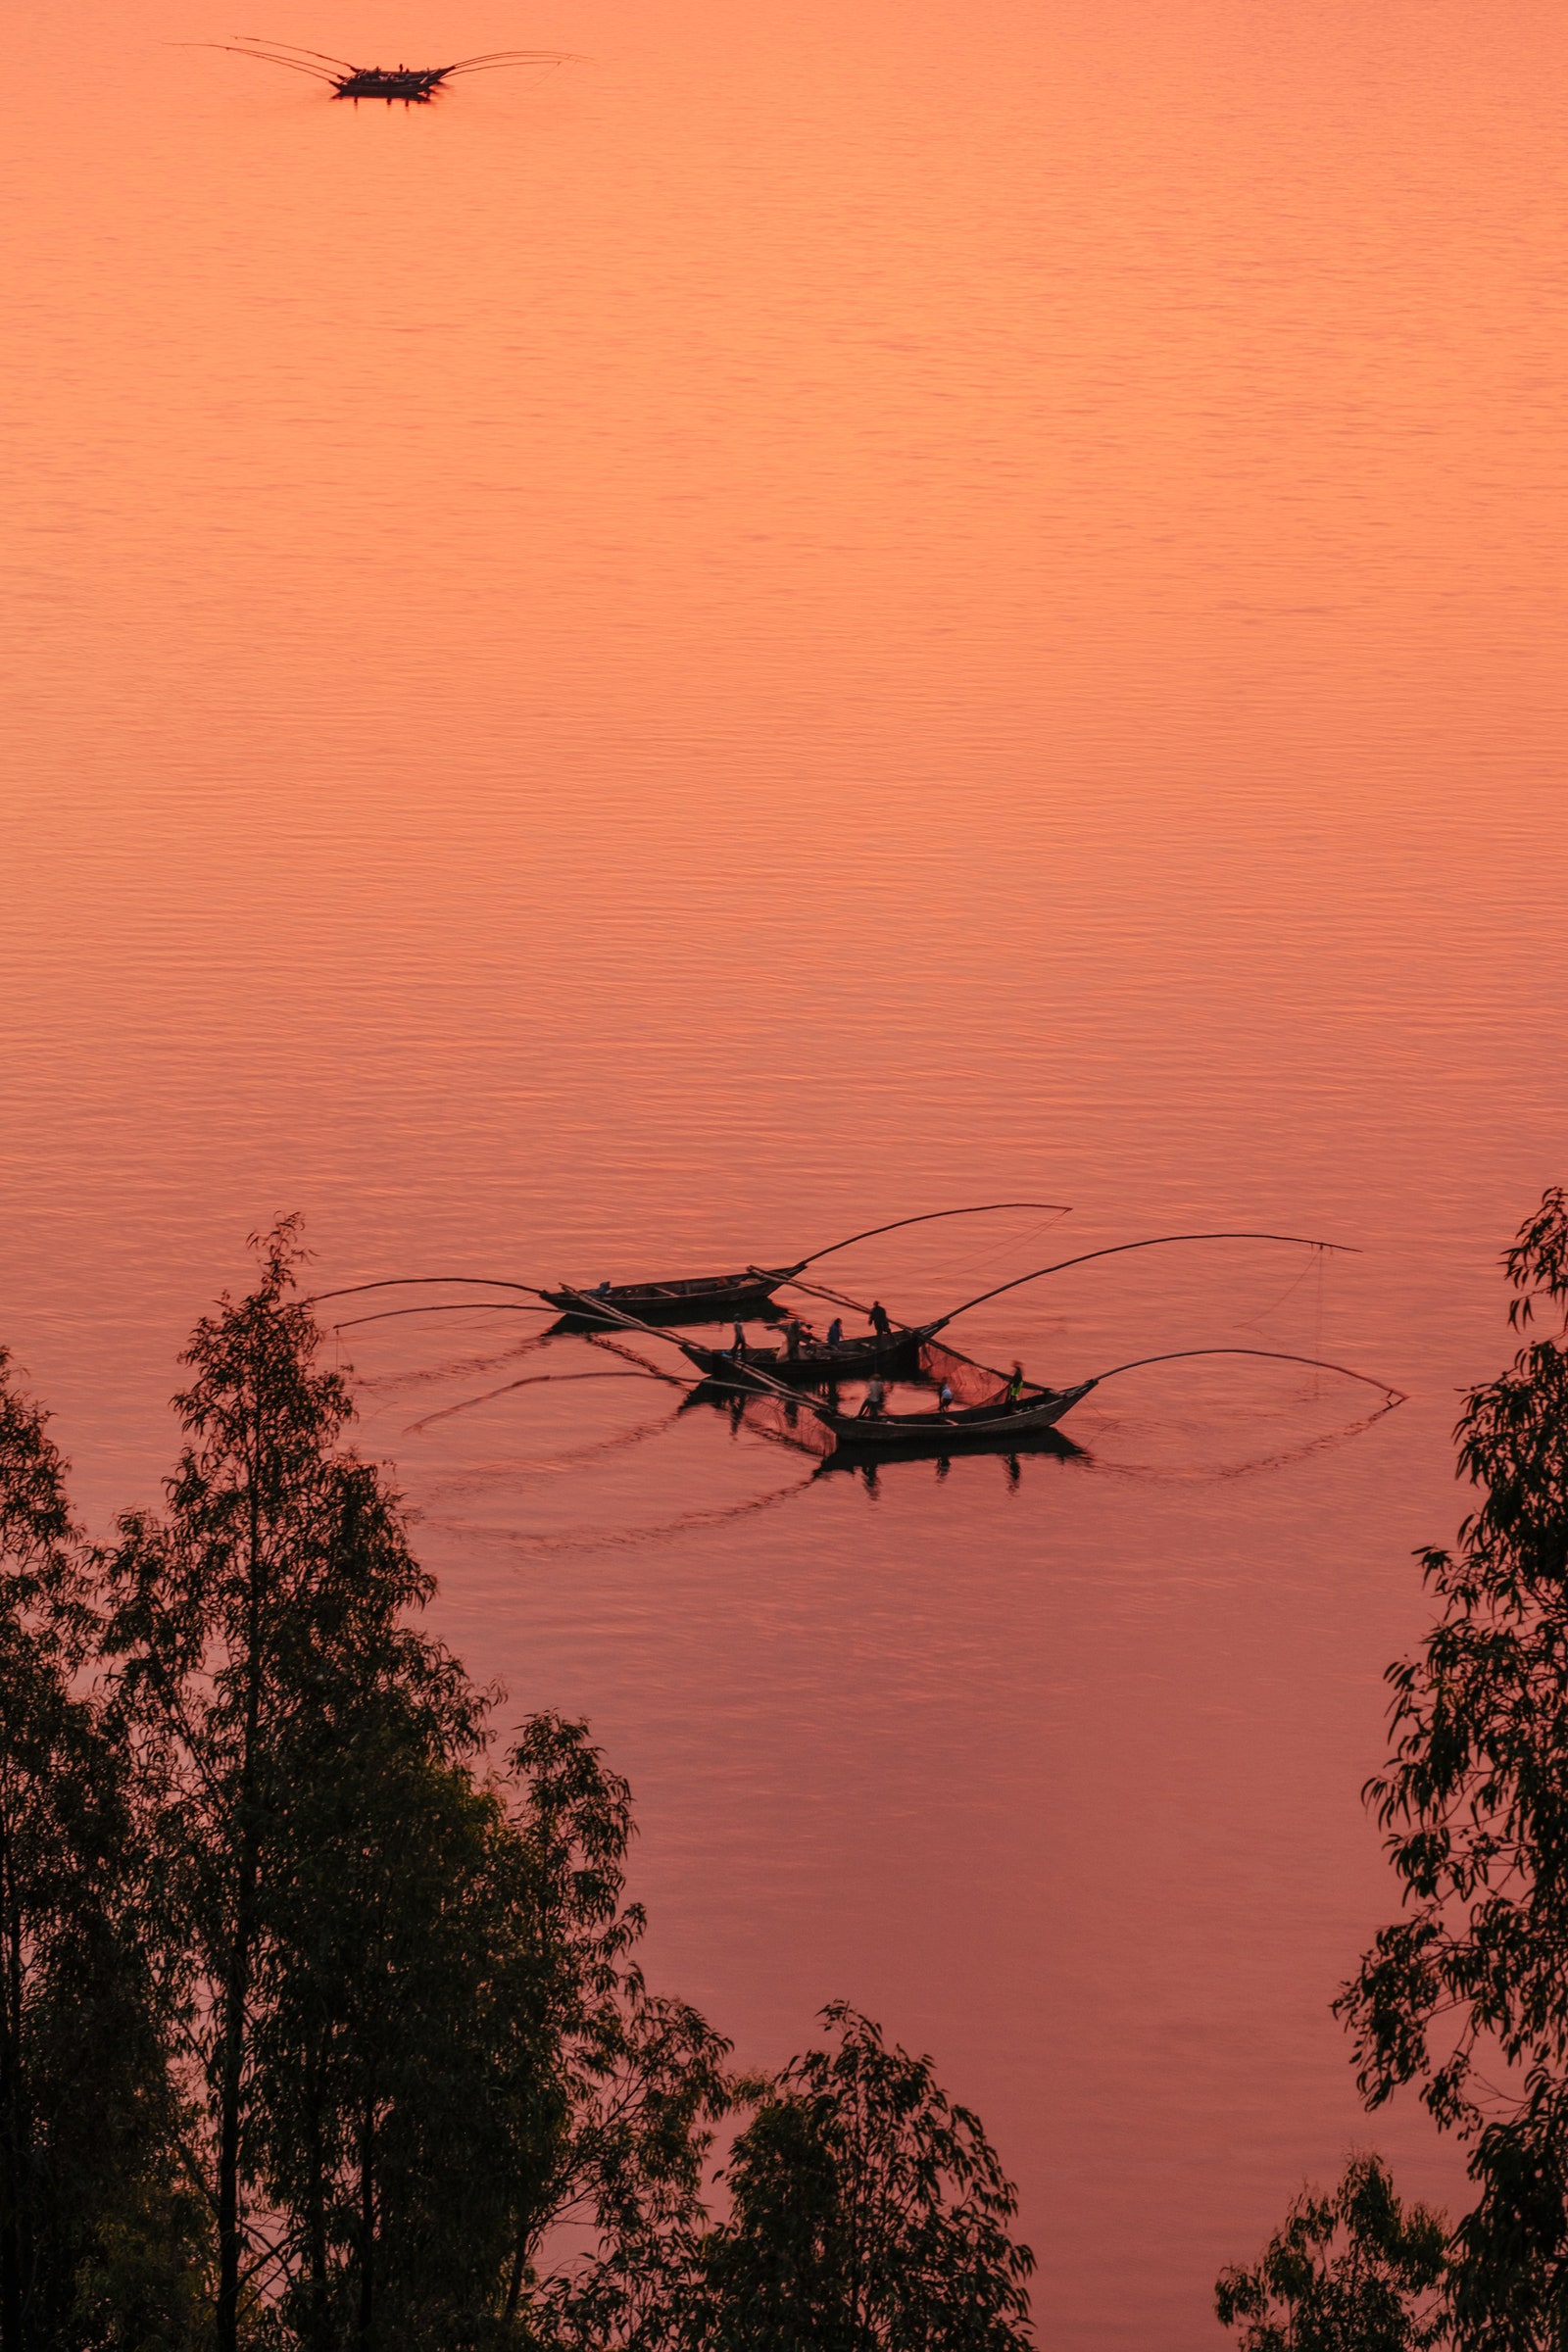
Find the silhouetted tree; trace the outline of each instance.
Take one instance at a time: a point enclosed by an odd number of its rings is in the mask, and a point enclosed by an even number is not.
[[[505,2194],[505,2123],[490,2061],[498,2029],[492,1963],[494,1800],[475,1790],[466,1773],[442,1761],[373,1697],[337,1738],[313,1740],[279,1842],[280,1870],[256,1977],[253,2049],[257,2169],[265,2195],[284,2223],[285,2312],[310,2347],[423,2342],[436,2321],[479,2309],[504,2253],[505,2230],[494,2210]]]
[[[885,2045],[879,2029],[843,2003],[821,2013],[839,2045],[792,2059],[734,2144],[727,2170],[732,2215],[698,2250],[698,2283],[688,2302],[683,2341],[724,2352],[1015,2352],[1029,2343],[1027,2287],[1034,2256],[1007,2234],[1017,2199],[975,2115],[949,2101],[934,2082],[930,2061]]]
[[[470,2341],[531,2343],[601,2327],[660,2291],[669,2232],[699,2216],[707,2121],[729,2104],[724,2044],[688,2006],[650,1995],[632,1959],[643,1916],[620,1902],[630,1811],[624,1784],[606,1773],[582,1727],[544,1716],[529,1725],[505,1776],[482,1785],[424,1750],[373,1695],[304,1775],[287,1833],[296,1864],[270,1916],[274,1935],[259,1976],[254,2046],[258,2163],[267,2196],[296,2248],[280,2309],[307,2346],[410,2347]],[[587,2230],[594,2251],[539,2277],[540,2245],[564,2224]]]
[[[526,2344],[606,2345],[668,2341],[675,2300],[689,2280],[693,2248],[707,2220],[701,2198],[713,2126],[749,2087],[726,2073],[729,2046],[689,2004],[650,1991],[634,1954],[647,1926],[642,1907],[623,1900],[632,1821],[627,1784],[607,1770],[584,1726],[547,1715],[533,1719],[510,1759],[535,1940],[531,1957],[518,1946],[525,2001],[538,2006],[552,2066],[536,2082],[522,2134],[514,2244],[501,2315]],[[547,2242],[564,2231],[586,2235],[588,2251],[539,2270]]]
[[[189,1440],[170,1488],[168,1517],[127,1516],[109,1567],[113,1610],[105,1644],[118,1663],[118,1703],[134,1737],[139,1781],[158,1864],[157,1935],[165,1990],[193,2059],[202,2125],[196,2151],[218,2223],[218,2352],[235,2352],[246,2306],[269,2300],[297,2258],[293,2224],[249,2196],[264,2160],[256,2041],[264,2017],[282,1999],[292,1967],[303,1832],[320,1782],[336,1769],[332,1749],[362,1709],[379,1697],[409,1738],[439,1758],[478,1745],[482,1709],[454,1661],[405,1622],[433,1587],[411,1553],[399,1508],[373,1469],[338,1444],[352,1410],[342,1378],[315,1364],[320,1334],[292,1290],[300,1250],[291,1221],[261,1241],[258,1289],[200,1324],[184,1358],[196,1376],[176,1404]],[[383,1814],[375,1834],[384,1841],[396,1828]]]
[[[341,1378],[315,1366],[320,1334],[293,1291],[299,1245],[288,1224],[264,1239],[259,1288],[199,1327],[186,1357],[197,1377],[177,1404],[189,1437],[164,1518],[127,1517],[110,1566],[118,1702],[132,1732],[158,1896],[153,1920],[168,1996],[190,2049],[201,2113],[194,2145],[218,2220],[220,2352],[251,2330],[325,2352],[350,2344],[389,2352],[481,2340],[524,2344],[613,2289],[623,2304],[643,2290],[639,2255],[696,2207],[710,2122],[729,2101],[723,2043],[689,2007],[650,1995],[633,1959],[643,1915],[622,1903],[629,1799],[578,1727],[543,1717],[528,1727],[505,1773],[476,1780],[488,1702],[408,1619],[429,1594],[393,1497],[341,1441],[351,1408]],[[589,2258],[540,2275],[540,2247],[568,2216],[594,2240]]]
[[[1568,1197],[1550,1190],[1519,1234],[1504,1264],[1517,1295],[1508,1310],[1514,1328],[1527,1328],[1544,1310],[1560,1330],[1520,1349],[1509,1371],[1469,1395],[1456,1432],[1460,1469],[1482,1491],[1455,1551],[1421,1556],[1444,1609],[1417,1657],[1390,1669],[1396,1732],[1395,1760],[1369,1789],[1404,1889],[1406,1915],[1379,1935],[1340,2004],[1355,2033],[1359,2079],[1370,2106],[1412,2080],[1441,2127],[1471,2139],[1470,2172],[1481,2197],[1456,2231],[1453,2317],[1460,2341],[1478,2350],[1568,2341],[1568,1357],[1560,1336],[1568,1298]]]
[[[1228,2269],[1216,2285],[1216,2311],[1221,2323],[1237,2329],[1239,2352],[1431,2352],[1449,2340],[1440,2290],[1447,2270],[1446,2224],[1424,2207],[1402,2208],[1382,2161],[1371,2155],[1352,2158],[1337,2189],[1324,2198],[1305,2191],[1292,2206],[1288,2220],[1253,2270]]]
[[[136,1930],[133,1834],[123,1751],[92,1699],[74,1689],[94,1629],[86,1600],[85,1554],[68,1511],[62,1459],[47,1435],[44,1414],[12,1387],[0,1349],[0,2345],[4,2352],[90,2352],[97,2346],[184,2344],[194,2318],[205,2252],[200,2207],[177,2170],[177,2112]]]
[[[728,2046],[691,2006],[649,1990],[638,1958],[645,1917],[625,1896],[631,1798],[577,1723],[535,1717],[499,1770],[486,1769],[487,1698],[411,1620],[430,1594],[394,1496],[343,1442],[351,1403],[295,1284],[300,1245],[288,1222],[261,1240],[258,1286],[197,1326],[179,1410],[187,1440],[163,1513],[125,1516],[113,1550],[89,1556],[74,1534],[41,1415],[0,1386],[0,2352],[727,2352],[768,2346],[1010,2352],[1026,2343],[1028,2253],[1006,2234],[1015,2199],[976,2121],[853,2010],[827,2011],[839,2046],[795,2060],[775,2085],[732,2078]],[[715,2126],[740,2099],[759,2108],[729,2163],[730,2221],[711,2229],[701,2198]]]

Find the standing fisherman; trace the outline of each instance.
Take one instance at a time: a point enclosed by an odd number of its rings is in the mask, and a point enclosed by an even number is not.
[[[1009,1408],[1018,1404],[1021,1398],[1025,1378],[1021,1362],[1015,1360],[1003,1401]]]
[[[879,1339],[888,1339],[891,1328],[890,1320],[882,1303],[878,1300],[873,1303],[868,1315],[874,1332]]]
[[[860,1408],[858,1417],[878,1418],[883,1417],[886,1392],[884,1383],[880,1375],[873,1374],[868,1382],[865,1398]]]

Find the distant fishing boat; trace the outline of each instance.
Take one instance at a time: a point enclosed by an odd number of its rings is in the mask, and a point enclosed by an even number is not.
[[[238,42],[203,42],[174,44],[217,49],[286,68],[322,82],[331,89],[335,100],[382,100],[389,106],[401,102],[407,107],[429,104],[452,78],[476,72],[572,62],[570,53],[536,51],[505,51],[484,54],[428,69],[410,68],[400,63],[396,68],[365,67],[294,44],[249,40]]]

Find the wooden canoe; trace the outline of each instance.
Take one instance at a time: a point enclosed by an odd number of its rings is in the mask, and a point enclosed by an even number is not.
[[[885,1336],[870,1335],[830,1346],[824,1341],[803,1339],[799,1352],[791,1357],[787,1348],[746,1347],[738,1360],[734,1349],[708,1348],[693,1343],[680,1343],[687,1357],[706,1377],[719,1382],[756,1371],[789,1387],[827,1387],[866,1376],[875,1371],[888,1372],[915,1355],[937,1327],[895,1327]]]
[[[1066,1390],[1030,1390],[1011,1407],[1001,1401],[949,1411],[861,1415],[838,1414],[815,1408],[842,1449],[887,1451],[906,1445],[937,1449],[942,1446],[1006,1447],[1009,1442],[1052,1429],[1099,1384],[1093,1378]]]
[[[564,1316],[586,1329],[603,1323],[613,1326],[628,1318],[646,1325],[694,1324],[752,1319],[768,1308],[773,1292],[799,1269],[789,1267],[776,1270],[749,1268],[742,1273],[620,1285],[592,1290],[564,1287],[538,1294]],[[612,1312],[598,1315],[594,1310],[600,1301]]]

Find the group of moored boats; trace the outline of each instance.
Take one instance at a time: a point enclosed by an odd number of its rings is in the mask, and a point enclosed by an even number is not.
[[[926,1213],[863,1232],[785,1266],[749,1267],[727,1274],[627,1284],[603,1282],[591,1291],[564,1285],[540,1294],[570,1329],[631,1331],[673,1340],[713,1396],[773,1394],[805,1405],[842,1446],[920,1446],[932,1440],[972,1445],[1004,1437],[1014,1441],[1050,1428],[1096,1384],[1091,1381],[1069,1391],[1051,1390],[969,1364],[996,1395],[976,1405],[943,1401],[932,1411],[889,1411],[884,1387],[891,1378],[939,1389],[929,1358],[931,1344],[953,1314],[917,1326],[895,1323],[877,1306],[864,1310],[873,1327],[862,1336],[844,1337],[840,1315],[820,1337],[799,1312],[781,1310],[774,1298],[821,1257],[886,1232],[950,1216],[1027,1208],[1066,1214],[1063,1203],[1010,1202]],[[704,1345],[672,1328],[731,1322],[735,1338],[728,1348]],[[761,1318],[781,1335],[774,1345],[747,1343],[743,1325]],[[839,1388],[865,1381],[868,1396],[853,1413],[839,1409]],[[856,1304],[827,1293],[837,1305]]]
[[[771,1396],[787,1406],[792,1427],[804,1412],[823,1426],[837,1447],[851,1450],[937,1452],[1016,1446],[1047,1436],[1109,1372],[1059,1389],[1026,1381],[1017,1365],[1010,1377],[959,1355],[937,1337],[956,1316],[1021,1285],[1090,1259],[1173,1243],[1243,1240],[1277,1242],[1322,1250],[1340,1247],[1298,1236],[1236,1232],[1164,1235],[1086,1251],[1002,1283],[924,1324],[906,1324],[800,1278],[819,1259],[877,1236],[944,1218],[1027,1209],[1067,1213],[1057,1203],[1004,1202],[925,1213],[862,1231],[785,1265],[749,1265],[737,1272],[627,1283],[544,1287],[470,1275],[406,1277],[353,1286],[356,1293],[404,1283],[472,1284],[529,1294],[558,1315],[557,1331],[631,1334],[673,1343],[700,1376],[697,1393],[727,1400]],[[798,1313],[778,1305],[776,1294],[791,1285],[802,1294],[868,1316],[870,1331],[848,1338],[839,1314],[822,1337]],[[889,1380],[937,1394],[937,1401],[895,1411],[886,1402]],[[721,1322],[733,1325],[732,1345],[709,1346],[689,1333]],[[767,1343],[752,1344],[744,1326],[759,1320],[770,1328]],[[851,1409],[841,1390],[863,1381],[866,1396]],[[1180,1353],[1234,1352],[1200,1348]]]
[[[883,1316],[863,1338],[819,1339],[792,1316],[782,1346],[748,1346],[738,1317],[735,1344],[726,1349],[708,1347],[634,1316],[614,1303],[609,1293],[561,1293],[575,1324],[673,1339],[714,1397],[770,1394],[811,1414],[843,1448],[940,1450],[1017,1443],[1050,1430],[1098,1384],[1095,1378],[1059,1391],[1002,1374],[933,1345],[948,1317],[918,1326],[897,1325]],[[936,1409],[889,1410],[884,1391],[890,1377],[939,1391]],[[932,1357],[938,1354],[948,1369],[961,1364],[994,1392],[978,1403],[959,1404]],[[865,1400],[853,1412],[840,1407],[839,1388],[862,1380],[866,1385]]]

